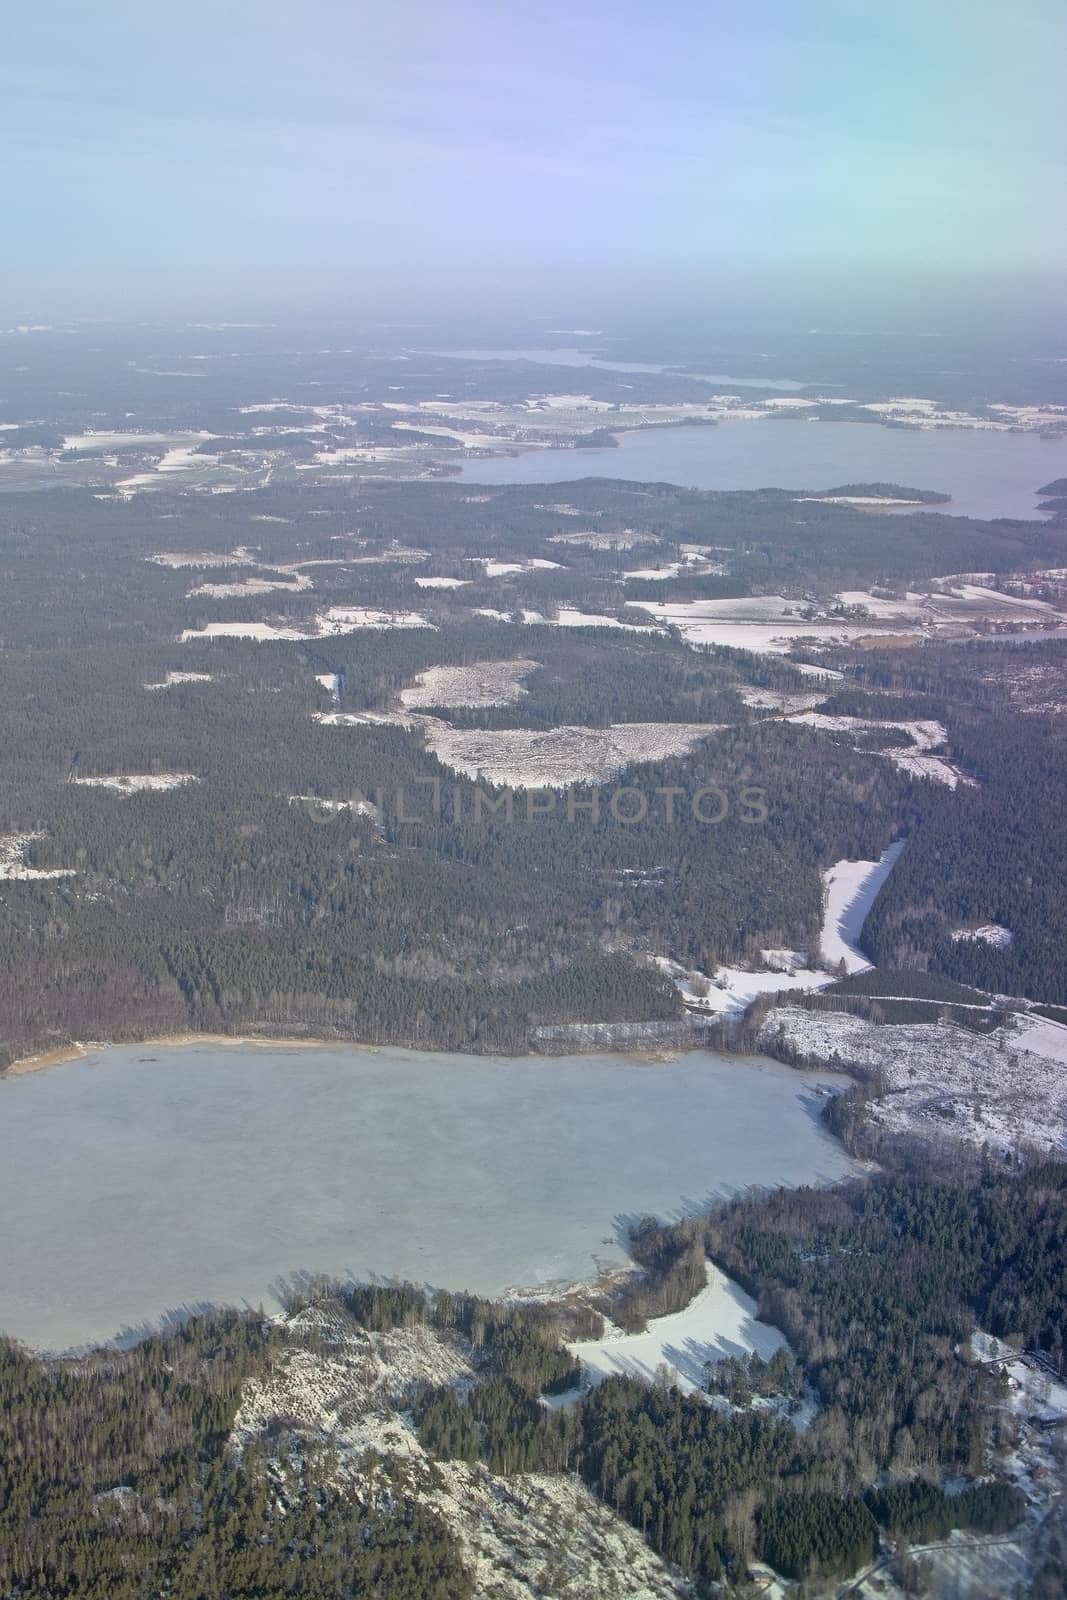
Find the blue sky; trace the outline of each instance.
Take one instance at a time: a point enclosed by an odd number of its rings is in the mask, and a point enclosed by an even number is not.
[[[8,8],[0,73],[0,149],[4,150],[0,308],[55,301],[110,309],[157,292],[210,301],[242,289],[261,298],[335,288],[539,278],[689,281],[704,273],[787,280],[790,275],[1055,275],[1067,245],[1067,121],[1059,107],[1067,9],[1057,0],[780,0],[668,0],[664,3],[410,3],[189,3],[181,7],[58,0]]]

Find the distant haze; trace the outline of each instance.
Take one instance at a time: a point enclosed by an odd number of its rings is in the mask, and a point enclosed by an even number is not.
[[[628,300],[696,305],[713,298],[853,316],[864,304],[897,311],[910,329],[922,325],[922,308],[983,307],[1026,292],[1046,305],[1067,244],[1063,191],[1067,127],[1059,107],[1067,18],[1060,0],[1020,0],[1009,12],[987,0],[820,1],[814,8],[791,1],[681,0],[521,6],[403,0],[391,7],[325,0],[307,13],[276,0],[167,8],[58,0],[54,5],[9,8],[0,72],[0,129],[5,167],[0,326],[32,316],[253,310],[289,305],[506,307],[533,317]]]

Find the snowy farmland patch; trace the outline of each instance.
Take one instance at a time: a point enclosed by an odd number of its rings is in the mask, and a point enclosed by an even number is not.
[[[323,613],[318,620],[320,634],[336,634],[362,629],[383,630],[413,628],[433,629],[434,625],[421,613],[413,611],[388,610],[369,607],[349,606],[335,606]]]
[[[650,1320],[644,1333],[626,1334],[616,1331],[602,1338],[568,1345],[570,1352],[580,1361],[585,1379],[592,1385],[610,1376],[621,1375],[652,1381],[666,1367],[671,1383],[685,1393],[701,1392],[705,1365],[730,1357],[745,1357],[755,1350],[765,1361],[787,1343],[780,1330],[758,1319],[756,1302],[711,1262],[707,1263],[707,1283],[682,1311]]]
[[[844,1067],[876,1082],[881,1093],[868,1105],[870,1119],[888,1131],[938,1142],[946,1139],[1005,1152],[1038,1152],[1062,1156],[1067,1150],[1067,1107],[1063,1071],[1067,1056],[1067,1028],[1038,1019],[1013,1018],[990,1034],[979,1034],[947,1023],[881,1024],[841,1012],[785,1007],[770,1011],[761,1028],[758,1042],[775,1054],[787,1050],[806,1063]]]
[[[368,1334],[337,1308],[326,1303],[281,1319],[281,1332],[291,1334],[266,1378],[246,1380],[229,1441],[238,1454],[253,1444],[270,1448],[280,1425],[332,1452],[337,1480],[363,1499],[373,1498],[389,1487],[378,1475],[377,1460],[385,1454],[403,1459],[410,1488],[442,1517],[458,1539],[474,1581],[474,1600],[530,1600],[543,1593],[547,1564],[561,1572],[567,1593],[595,1596],[626,1595],[633,1600],[685,1600],[690,1587],[652,1551],[639,1532],[620,1519],[573,1475],[514,1473],[505,1478],[460,1462],[432,1462],[417,1440],[408,1410],[420,1383],[466,1390],[477,1378],[466,1343],[423,1327]],[[560,1529],[568,1534],[561,1548]]]
[[[414,581],[416,587],[423,589],[451,590],[464,586],[472,580],[444,576],[416,577]]]
[[[1007,927],[994,923],[990,923],[972,928],[959,928],[950,935],[954,942],[976,941],[998,949],[1008,948],[1013,942],[1013,933]]]
[[[245,639],[257,641],[295,641],[311,639],[319,636],[320,632],[257,621],[211,622],[201,629],[184,629],[179,636],[180,642],[217,639]]]
[[[155,691],[188,683],[215,682],[215,675],[207,673],[197,672],[168,671],[161,681],[143,684],[146,690]]]
[[[189,568],[212,568],[257,565],[258,553],[242,545],[229,553],[205,551],[195,552],[159,552],[145,558],[153,563],[174,570]]]
[[[442,764],[469,777],[516,789],[557,789],[576,784],[599,785],[632,766],[679,755],[720,730],[713,724],[650,723],[618,724],[602,729],[564,726],[549,730],[469,730],[452,728],[442,723],[427,729],[427,745]]]
[[[656,965],[671,979],[686,1005],[692,1009],[739,1019],[757,997],[790,991],[823,989],[835,980],[826,970],[808,967],[803,956],[797,965],[781,961],[780,957],[791,952],[762,952],[765,965],[763,970],[721,964],[712,975],[696,970],[689,970],[668,958],[656,957]]]
[[[129,795],[142,792],[165,792],[200,782],[199,777],[191,773],[172,772],[144,774],[116,774],[97,776],[76,777],[69,781],[77,785],[104,789],[122,795]]]
[[[477,662],[464,666],[439,666],[430,668],[417,676],[414,684],[401,691],[399,699],[404,708],[441,707],[482,707],[514,704],[526,694],[523,680],[541,664],[531,660],[519,659],[494,662]]]
[[[929,753],[947,740],[947,733],[943,724],[935,720],[896,721],[825,715],[814,710],[806,710],[787,716],[787,720],[815,731],[850,734],[858,737],[868,730],[896,730],[901,736],[901,748],[888,747],[868,753],[888,760],[899,769],[915,777],[929,779],[954,789],[961,783],[971,784],[973,780],[966,778],[946,758]]]
[[[787,715],[812,710],[825,700],[826,692],[814,691],[781,690],[745,685],[741,685],[737,692],[743,703],[754,709],[779,711]]]
[[[902,839],[889,846],[878,861],[839,861],[824,874],[824,907],[820,943],[821,960],[828,969],[838,970],[842,963],[849,974],[868,970],[872,964],[857,947],[867,914],[904,847]]]
[[[297,573],[290,579],[280,577],[272,579],[252,577],[228,583],[203,583],[190,590],[186,598],[203,597],[224,599],[262,595],[278,591],[294,593],[310,590],[311,581],[306,575]]]
[[[664,602],[628,599],[624,604],[644,611],[662,625],[677,628],[686,642],[692,645],[716,645],[764,654],[784,655],[801,644],[816,647],[849,643],[870,634],[870,624],[841,622],[824,618],[807,619],[797,615],[798,603],[788,601],[779,595],[738,600],[696,600],[684,602]]]
[[[0,881],[36,881],[65,878],[75,876],[75,868],[54,868],[50,869],[36,868],[27,865],[25,858],[27,849],[34,841],[42,836],[38,831],[0,836]]]

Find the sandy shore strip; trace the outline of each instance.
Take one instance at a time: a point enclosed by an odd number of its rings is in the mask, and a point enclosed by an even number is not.
[[[249,1035],[186,1031],[168,1035],[129,1040],[73,1041],[66,1045],[28,1055],[18,1059],[0,1071],[0,1078],[22,1076],[79,1060],[86,1060],[100,1052],[119,1048],[142,1049],[197,1045],[229,1046],[259,1046],[272,1049],[295,1050],[349,1049],[375,1053],[397,1047],[340,1037],[314,1038],[277,1037],[264,1034]]]

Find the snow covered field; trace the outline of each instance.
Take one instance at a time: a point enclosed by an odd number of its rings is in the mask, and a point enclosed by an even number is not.
[[[466,1390],[477,1376],[467,1343],[425,1327],[366,1334],[335,1306],[319,1305],[277,1320],[292,1337],[275,1360],[269,1378],[246,1382],[229,1440],[237,1452],[259,1443],[270,1451],[278,1422],[333,1453],[337,1480],[349,1494],[372,1501],[384,1492],[372,1452],[401,1457],[418,1496],[437,1511],[459,1540],[474,1580],[474,1600],[534,1600],[546,1594],[545,1571],[552,1566],[560,1576],[552,1592],[604,1600],[625,1594],[628,1600],[683,1600],[691,1591],[655,1553],[638,1532],[618,1517],[574,1475],[511,1474],[506,1479],[460,1462],[432,1461],[418,1441],[409,1410],[414,1387],[423,1382]]]
[[[875,1023],[843,1013],[781,1006],[767,1014],[760,1035],[760,1044],[769,1049],[785,1045],[810,1062],[856,1070],[877,1082],[884,1093],[870,1104],[870,1118],[886,1130],[936,1141],[952,1140],[1002,1151],[1035,1151],[1063,1156],[1067,1149],[1067,1027],[1031,1017],[1014,1018],[991,1034],[980,1034],[946,1023],[896,1025]]]
[[[598,1340],[575,1343],[567,1347],[581,1363],[584,1377],[592,1385],[613,1374],[653,1380],[662,1368],[668,1368],[671,1382],[687,1394],[701,1389],[705,1364],[730,1356],[743,1357],[755,1350],[765,1361],[787,1342],[778,1329],[757,1319],[755,1302],[711,1262],[707,1264],[707,1284],[682,1311],[649,1321],[645,1333],[627,1334],[615,1331]]]
[[[75,875],[75,869],[65,868],[44,869],[31,867],[25,863],[25,851],[34,840],[42,836],[38,831],[0,836],[0,881],[37,881],[70,877]]]
[[[617,724],[605,729],[563,726],[549,730],[464,730],[437,723],[427,729],[427,745],[444,765],[473,779],[481,778],[496,785],[518,789],[558,789],[573,784],[599,784],[634,765],[682,754],[719,730],[712,724],[654,723]]]
[[[263,641],[281,640],[294,641],[311,640],[363,629],[378,630],[412,628],[433,629],[435,625],[419,612],[391,610],[354,606],[334,606],[317,616],[313,627],[299,627],[255,621],[213,622],[200,629],[184,629],[179,636],[180,642],[219,638],[236,638]]]
[[[71,781],[77,785],[100,788],[124,795],[142,792],[163,792],[200,782],[199,776],[187,773],[152,773],[148,774],[117,774],[102,776],[74,777]]]
[[[144,684],[144,688],[149,691],[155,691],[187,683],[207,682],[216,681],[213,674],[197,672],[168,671],[162,680],[158,682]]]
[[[810,966],[807,951],[764,950],[762,970],[722,965],[712,975],[690,970],[667,958],[657,957],[657,964],[672,980],[689,1007],[738,1018],[758,996],[794,990],[818,991],[835,982],[842,960],[848,973],[862,971],[872,966],[857,947],[865,917],[904,846],[901,840],[887,849],[878,861],[840,861],[823,873],[823,917],[820,938],[820,966]]]
[[[522,681],[541,664],[527,658],[493,662],[477,662],[464,666],[436,666],[419,674],[413,685],[401,691],[399,698],[404,707],[413,709],[434,706],[463,708],[507,705],[519,701],[526,692]]]
[[[877,861],[838,861],[824,876],[824,913],[820,944],[821,959],[826,966],[836,971],[843,961],[847,974],[868,970],[872,965],[857,946],[867,914],[904,847],[904,841],[898,841],[889,847]]]

